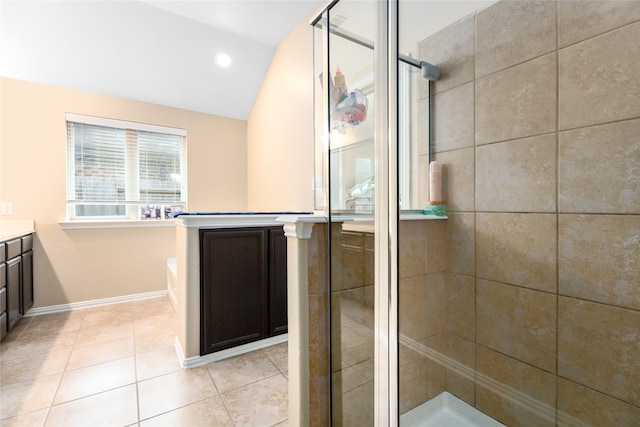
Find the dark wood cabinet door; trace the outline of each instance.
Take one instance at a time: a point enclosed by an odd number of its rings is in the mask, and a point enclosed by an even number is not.
[[[22,317],[21,308],[21,298],[20,294],[21,282],[21,257],[19,256],[8,261],[6,264],[7,275],[6,280],[7,316],[8,330],[11,330]]]
[[[201,230],[201,354],[206,354],[258,340],[267,336],[267,321],[268,317],[267,306],[267,265],[268,257],[266,252],[268,235],[265,229],[249,228],[236,229]]]
[[[28,309],[32,307],[34,302],[33,295],[33,251],[30,250],[22,254],[22,308],[21,313],[24,314]]]
[[[270,276],[269,285],[269,308],[270,312],[269,321],[269,335],[271,336],[285,333],[288,331],[287,306],[287,240],[282,227],[278,227],[269,229],[269,272]]]

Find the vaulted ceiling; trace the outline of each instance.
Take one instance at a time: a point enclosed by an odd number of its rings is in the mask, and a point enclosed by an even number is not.
[[[87,0],[79,1],[42,1],[0,0],[0,75],[144,101],[239,119],[247,119],[278,43],[319,4],[317,0],[250,0],[148,1],[131,0],[123,1]],[[215,56],[222,52],[229,53],[232,64],[225,69],[216,65]]]

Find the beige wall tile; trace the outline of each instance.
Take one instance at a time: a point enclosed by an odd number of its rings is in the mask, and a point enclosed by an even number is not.
[[[597,426],[634,426],[640,419],[640,408],[564,379],[558,377],[558,427],[571,427],[584,425]]]
[[[447,271],[464,275],[471,276],[475,275],[475,213],[448,213],[448,218],[446,222],[446,237],[447,235],[446,249],[447,259],[449,264]]]
[[[548,133],[556,130],[556,54],[552,53],[486,77],[476,80],[476,144],[480,144],[526,137]]]
[[[475,339],[475,277],[457,275],[459,274],[445,273],[446,320],[446,329],[450,332],[471,341]]]
[[[640,407],[640,347],[638,337],[638,325],[640,325],[640,312],[560,296],[559,305],[558,374],[564,377]]]
[[[404,278],[425,275],[427,272],[428,238],[428,221],[401,221],[400,225],[399,242],[399,267],[400,277]]]
[[[442,164],[442,197],[446,204],[446,208],[448,212],[462,211],[473,211],[475,204],[474,177],[475,171],[475,149],[471,147],[463,149],[450,151],[436,154],[435,159]]]
[[[559,57],[559,86],[558,91],[559,129],[568,129],[637,117],[640,116],[640,79],[637,74],[640,67],[640,22],[560,50]]]
[[[640,1],[634,0],[610,0],[606,1],[600,0],[594,1],[580,0],[582,1],[560,0],[558,4],[558,42],[560,47],[566,46],[633,22],[640,19]]]
[[[555,134],[535,137],[478,147],[476,151],[476,209],[480,211],[525,212],[556,212],[556,138]]]
[[[476,76],[480,77],[526,61],[552,51],[556,49],[556,3],[549,1],[502,1],[476,14]]]
[[[447,256],[447,221],[424,221],[426,224],[428,236],[427,241],[427,273],[431,273],[442,272],[446,270],[448,261]]]
[[[435,158],[442,166],[442,197],[448,212],[465,211],[473,211],[475,204],[474,177],[475,169],[475,151],[473,147],[441,153],[436,153]]]
[[[549,373],[478,345],[476,352],[476,407],[486,414],[511,427],[555,426],[556,377]]]
[[[477,343],[501,352],[551,372],[556,372],[556,296],[548,293],[482,280],[477,280],[476,309],[476,339]]]
[[[445,355],[446,379],[447,391],[471,405],[475,405],[475,344],[471,341],[464,339],[452,334],[445,334]]]
[[[427,288],[425,275],[406,279],[401,279],[399,285],[399,333],[407,337],[412,340],[417,341],[427,337]]]
[[[640,119],[578,129],[559,133],[559,189],[558,208],[560,212],[583,213],[640,213],[640,133]]]
[[[329,377],[310,378],[309,385],[309,401],[310,425],[329,425],[330,407],[330,403],[329,398],[330,394],[329,387]]]
[[[445,350],[445,338],[444,334],[438,334],[430,337],[426,340],[426,346],[428,377],[428,394],[429,400],[446,390],[446,370],[442,360]]]
[[[640,215],[567,215],[559,216],[559,290],[561,294],[640,310]]]
[[[433,105],[432,140],[431,142],[434,152],[438,152],[467,147],[472,147],[474,144],[474,83],[472,82],[444,92],[433,95]]]
[[[474,36],[475,16],[469,16],[448,26],[419,44],[419,57],[430,63],[438,66],[440,70],[440,78],[432,86],[435,92],[440,92],[474,80]],[[422,88],[419,93],[426,94],[426,89]],[[426,86],[426,80],[421,82],[421,86]]]
[[[329,369],[328,363],[329,357],[329,346],[327,336],[327,332],[330,325],[329,320],[327,303],[328,297],[325,295],[314,296],[309,296],[309,372],[310,378],[322,377],[329,374]]]
[[[323,295],[327,293],[329,285],[327,276],[328,268],[328,257],[327,228],[326,224],[315,224],[312,231],[312,235],[309,241],[308,248],[308,267],[309,295]]]
[[[400,413],[402,414],[418,406],[428,400],[428,390],[427,359],[423,358],[414,361],[406,365],[400,367],[399,372],[400,402]]]
[[[420,276],[401,280],[399,286],[399,330],[400,334],[414,341],[419,341],[443,331],[444,325],[445,308],[444,303],[444,276],[442,272],[425,276]]]
[[[401,221],[400,226],[399,245],[399,270],[400,278],[405,278],[423,275],[430,273],[440,272],[445,270],[446,256],[446,237],[445,232],[446,222],[442,221]],[[372,251],[367,260],[371,263],[374,259],[374,255]]]
[[[555,214],[480,213],[476,214],[476,250],[477,276],[486,279],[551,292],[556,292],[556,275],[557,263],[556,248],[557,218]]]

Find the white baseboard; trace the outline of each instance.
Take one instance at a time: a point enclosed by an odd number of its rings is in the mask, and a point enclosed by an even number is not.
[[[84,309],[106,305],[126,302],[154,298],[165,296],[169,293],[166,289],[162,291],[157,291],[109,298],[72,303],[43,307],[33,308],[27,311],[24,316],[29,317],[41,315]]]
[[[284,334],[231,348],[202,356],[197,356],[185,358],[183,349],[177,337],[176,337],[174,346],[179,360],[183,368],[193,368],[229,358],[257,350],[288,341],[288,334]]]

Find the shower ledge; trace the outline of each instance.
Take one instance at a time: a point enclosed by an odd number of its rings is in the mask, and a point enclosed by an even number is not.
[[[285,214],[277,217],[277,221],[282,222],[294,222],[299,221],[313,223],[328,222],[329,215],[322,213],[315,213],[313,214]],[[330,215],[332,222],[373,222],[375,218],[373,214],[357,214],[342,213]],[[424,214],[419,211],[414,211],[410,212],[400,212],[400,221],[413,221],[436,220],[445,220],[449,218],[446,216],[439,216],[428,214]]]

